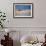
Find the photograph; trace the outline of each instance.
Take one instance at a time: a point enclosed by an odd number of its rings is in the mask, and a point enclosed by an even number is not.
[[[13,17],[32,17],[32,3],[14,3],[13,8]]]

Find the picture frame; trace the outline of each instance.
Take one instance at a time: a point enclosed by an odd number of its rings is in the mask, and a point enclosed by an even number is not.
[[[13,18],[15,18],[20,17],[18,18],[23,17],[27,17],[25,18],[29,17],[33,17],[33,4],[31,3],[13,3]]]

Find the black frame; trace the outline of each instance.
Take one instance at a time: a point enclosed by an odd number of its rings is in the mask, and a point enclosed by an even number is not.
[[[13,18],[33,18],[33,3],[13,3]],[[16,4],[32,4],[32,17],[15,17],[14,14],[14,5]]]

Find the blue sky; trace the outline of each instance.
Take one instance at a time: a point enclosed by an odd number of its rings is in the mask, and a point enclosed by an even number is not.
[[[17,10],[30,10],[31,9],[31,5],[17,5],[15,6]]]

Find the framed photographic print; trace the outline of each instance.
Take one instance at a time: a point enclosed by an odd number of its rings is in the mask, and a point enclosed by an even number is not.
[[[30,3],[13,3],[13,17],[32,17],[33,6],[32,5],[34,4]]]

